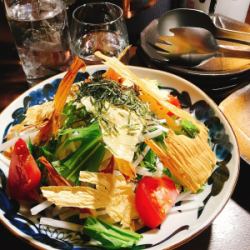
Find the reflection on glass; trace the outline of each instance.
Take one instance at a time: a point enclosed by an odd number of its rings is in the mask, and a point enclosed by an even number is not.
[[[95,51],[100,51],[105,54],[111,56],[117,56],[128,44],[128,38],[126,26],[123,17],[123,12],[121,8],[115,4],[102,2],[103,3],[91,3],[85,4],[81,6],[74,10],[72,18],[71,34],[72,40],[72,50],[74,54],[84,59],[87,64],[96,64],[101,62],[99,60],[94,54]]]
[[[17,50],[28,82],[32,84],[36,83],[48,77],[66,69],[71,59],[70,48],[70,39],[66,12],[63,2],[59,0],[4,0],[5,4],[6,12],[9,24],[16,43]]]

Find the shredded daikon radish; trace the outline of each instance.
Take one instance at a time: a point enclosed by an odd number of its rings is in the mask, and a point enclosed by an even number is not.
[[[200,207],[203,207],[204,205],[205,204],[201,201],[192,201],[188,202],[184,204],[177,206],[172,207],[172,208],[169,213],[170,214],[180,211],[186,211],[196,209]]]
[[[160,129],[156,130],[155,131],[144,134],[144,138],[147,139],[151,139],[157,137],[161,135],[163,131]]]
[[[156,177],[155,172],[152,172],[148,171],[148,169],[144,167],[137,167],[136,172],[138,174],[144,176],[152,176]]]
[[[133,163],[133,166],[136,167],[137,167],[144,158],[150,149],[149,145],[148,147],[147,145],[143,151]]]
[[[148,126],[147,127],[148,130],[153,129],[159,129],[165,132],[168,132],[169,130],[169,129],[161,125],[157,125],[153,124]]]
[[[0,158],[1,170],[4,172],[5,176],[8,176],[9,170],[10,162],[4,155],[0,153]],[[1,180],[0,178],[0,186],[2,185]]]
[[[161,128],[157,128],[157,130],[143,134],[141,137],[140,135],[139,142],[144,142],[146,140],[152,139],[161,135],[162,135],[163,131]]]
[[[136,169],[136,173],[143,176],[149,176],[158,177],[162,177],[163,173],[164,166],[163,165],[160,161],[158,157],[156,160],[156,167],[154,172],[151,171],[145,167],[137,166]]]
[[[79,232],[82,230],[83,226],[78,224],[68,222],[59,220],[52,219],[47,217],[41,217],[40,222],[40,224],[51,226],[56,228],[60,228],[65,229],[72,231]]]
[[[169,129],[163,126],[159,125],[158,124],[157,128],[160,129],[165,132],[168,133]]]
[[[177,196],[176,201],[176,203],[180,201],[185,200],[185,198],[189,196],[190,194],[191,196],[191,192],[185,192],[181,193]]]
[[[0,162],[7,166],[11,165],[10,164],[10,160],[9,160],[2,154],[0,154]]]
[[[158,122],[160,123],[164,123],[162,124],[166,123],[166,120],[164,119],[159,119]]]
[[[30,209],[31,214],[34,215],[38,214],[39,213],[52,205],[53,203],[50,202],[46,200],[46,201],[43,202],[37,205]]]
[[[26,141],[29,139],[32,141],[34,139],[38,132],[38,130],[34,130],[33,128],[32,131],[25,131],[25,133],[20,133],[20,135],[9,140],[1,144],[0,145],[0,152],[4,151],[13,146],[19,138],[21,138]]]
[[[177,196],[176,203],[180,201],[190,201],[199,199],[197,196],[197,194],[193,194],[189,192],[185,192],[187,193],[182,193]]]

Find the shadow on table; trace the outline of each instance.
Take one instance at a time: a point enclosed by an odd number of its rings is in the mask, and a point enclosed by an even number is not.
[[[195,238],[193,239],[189,242],[182,246],[176,249],[179,250],[201,250],[201,246],[202,246],[202,250],[206,250],[209,249],[210,240],[211,240],[212,229],[212,225],[211,224],[208,228]]]
[[[232,199],[237,203],[244,209],[249,212],[250,212],[250,208],[249,191],[250,170],[250,165],[241,159],[240,166],[240,170],[238,179],[237,184],[235,188],[234,192],[232,196]]]

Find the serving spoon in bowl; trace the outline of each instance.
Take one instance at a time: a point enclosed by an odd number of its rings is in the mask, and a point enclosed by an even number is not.
[[[242,43],[250,45],[250,32],[231,30],[227,29],[217,26],[217,23],[214,24],[210,16],[203,12],[195,9],[180,8],[169,11],[164,14],[159,18],[158,27],[158,31],[160,35],[171,35],[170,29],[178,27],[198,27],[206,29],[212,33],[216,38],[232,40]]]
[[[207,30],[203,28],[195,27],[178,27],[176,28],[171,28],[170,31],[175,35],[167,36],[159,36],[158,40],[159,41],[155,43],[155,47],[159,49],[168,53],[175,54],[198,53],[202,54],[207,53],[214,53],[218,52],[227,57],[247,58],[248,60],[250,57],[250,46],[244,45],[237,46],[236,43],[222,44],[218,44],[217,41],[211,33]]]

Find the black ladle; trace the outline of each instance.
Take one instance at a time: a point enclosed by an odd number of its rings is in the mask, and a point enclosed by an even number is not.
[[[159,18],[158,27],[158,31],[160,35],[171,35],[170,29],[178,27],[200,27],[208,30],[217,38],[236,41],[240,43],[246,44],[250,45],[250,33],[226,29],[216,26],[211,19],[207,14],[201,11],[193,9],[183,8],[171,10],[164,14]]]

